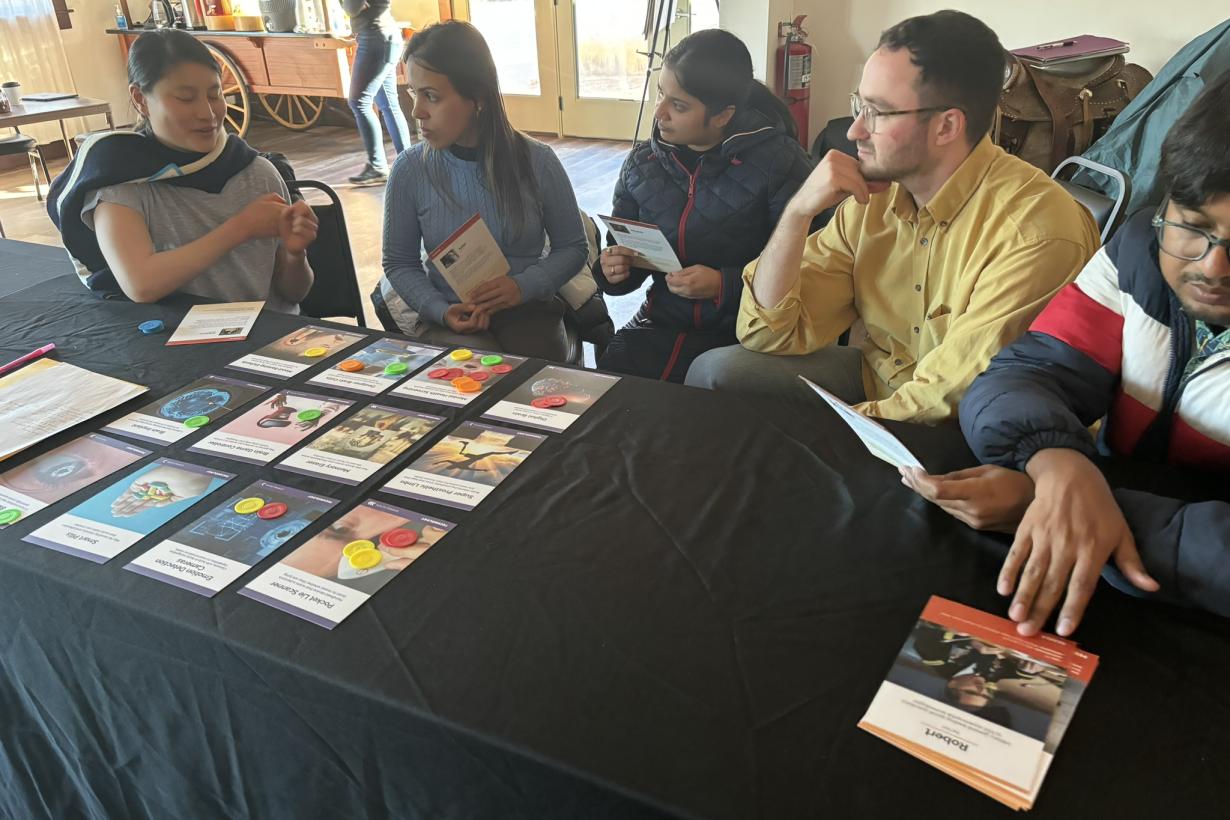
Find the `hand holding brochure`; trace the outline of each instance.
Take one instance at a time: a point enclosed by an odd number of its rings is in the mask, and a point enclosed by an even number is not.
[[[511,268],[490,231],[479,215],[475,215],[429,254],[429,260],[461,300],[468,301],[474,290],[484,283],[508,274]]]
[[[642,258],[635,266],[665,273],[671,273],[681,270],[682,266],[672,246],[656,225],[600,215],[601,219],[618,245],[628,248],[638,253]]]
[[[872,455],[898,468],[905,467],[925,468],[915,455],[907,449],[903,443],[884,427],[870,418],[859,413],[833,394],[800,375],[799,378],[815,391],[838,415],[860,439]]]

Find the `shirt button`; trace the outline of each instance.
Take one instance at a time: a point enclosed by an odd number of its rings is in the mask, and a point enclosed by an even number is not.
[[[928,239],[924,237],[920,241],[920,245],[924,246],[928,245]]]
[[[896,366],[902,366],[903,364],[903,360],[899,359],[895,359],[895,361],[894,362]]]
[[[920,333],[920,329],[917,325],[913,328],[913,332],[916,334]]]
[[[914,288],[916,292],[921,292],[922,288],[921,284],[915,284]]]
[[[947,221],[942,221],[939,223],[941,228],[942,227],[947,227],[948,223]]]

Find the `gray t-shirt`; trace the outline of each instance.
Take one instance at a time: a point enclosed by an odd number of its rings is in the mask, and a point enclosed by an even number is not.
[[[88,194],[82,212],[83,223],[94,230],[94,210],[99,202],[111,202],[131,208],[143,216],[156,252],[172,250],[201,238],[261,196],[274,192],[289,201],[288,189],[271,162],[258,155],[248,167],[231,178],[218,194],[159,182],[133,182],[101,188]],[[272,292],[271,285],[279,240],[272,238],[251,240],[236,247],[182,288],[182,292],[227,302],[265,300],[267,309],[297,314],[299,306],[285,301]]]

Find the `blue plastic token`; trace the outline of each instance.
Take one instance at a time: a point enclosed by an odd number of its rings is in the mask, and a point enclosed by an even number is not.
[[[137,325],[140,332],[147,335],[155,334],[163,331],[165,326],[161,320],[149,320]]]

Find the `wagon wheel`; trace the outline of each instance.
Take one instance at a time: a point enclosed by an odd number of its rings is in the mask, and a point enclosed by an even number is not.
[[[225,127],[227,131],[241,137],[246,135],[251,119],[251,101],[248,87],[238,66],[228,54],[212,45],[205,43],[219,65],[221,76],[222,95],[226,103]]]
[[[258,98],[266,112],[279,124],[286,128],[297,131],[310,129],[320,118],[323,112],[325,99],[320,96],[268,94],[257,94]]]

